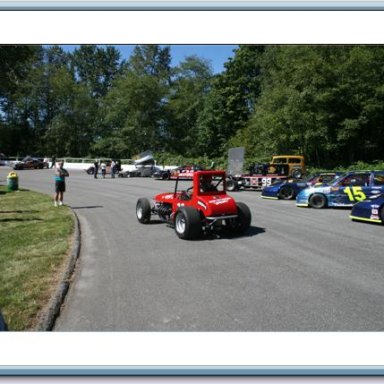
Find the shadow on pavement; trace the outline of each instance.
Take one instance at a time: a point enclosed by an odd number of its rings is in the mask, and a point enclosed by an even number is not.
[[[158,224],[168,224],[163,221],[158,219],[152,219],[145,225]]]
[[[98,208],[102,208],[104,207],[99,205],[95,205],[93,206],[89,206],[73,207],[70,208],[74,209],[89,209]]]
[[[265,228],[258,227],[254,226],[251,226],[245,233],[240,235],[232,232],[226,231],[222,231],[208,235],[207,237],[209,240],[222,239],[237,239],[249,237],[252,237],[266,232]]]

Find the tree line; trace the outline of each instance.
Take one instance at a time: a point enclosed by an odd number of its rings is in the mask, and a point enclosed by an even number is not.
[[[149,148],[156,153],[193,158],[225,158],[230,147],[245,146],[247,158],[256,161],[266,161],[274,154],[304,154],[309,164],[318,167],[334,167],[359,161],[370,162],[383,159],[384,129],[384,46],[274,46],[240,45],[224,65],[223,73],[214,75],[209,61],[197,56],[188,56],[176,66],[171,65],[171,46],[137,45],[129,58],[123,60],[118,49],[113,46],[82,45],[72,52],[66,52],[59,46],[8,46],[0,46],[0,151],[9,154],[36,154],[60,157],[101,157],[129,158]]]

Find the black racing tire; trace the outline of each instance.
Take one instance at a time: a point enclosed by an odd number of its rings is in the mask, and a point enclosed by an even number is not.
[[[241,234],[247,231],[250,226],[252,218],[252,216],[249,207],[245,204],[241,202],[237,202],[239,203],[236,203],[238,217],[234,220],[232,222],[232,230],[239,234]]]
[[[322,194],[318,193],[314,193],[316,194],[311,195],[309,199],[309,205],[313,208],[317,209],[321,209],[327,207],[327,201],[326,197]]]
[[[228,179],[226,183],[226,187],[227,191],[231,192],[236,191],[237,187],[236,189],[237,186],[235,181],[231,179]]]
[[[202,227],[201,218],[199,212],[195,208],[189,207],[180,207],[176,213],[175,218],[174,228],[177,235],[180,239],[187,240],[191,240],[199,238],[202,234]]]
[[[303,176],[303,170],[299,168],[298,169],[294,169],[292,172],[292,177],[295,179],[301,179]]]
[[[291,187],[293,186],[285,185],[281,187],[278,194],[278,197],[283,200],[290,200],[295,198],[295,192],[294,188]]]
[[[145,198],[141,198],[137,200],[136,209],[136,215],[139,222],[143,224],[148,224],[150,220],[151,216],[151,206],[149,200]]]
[[[162,177],[163,180],[169,180],[170,178],[170,174],[171,173],[167,172],[163,174]]]
[[[91,167],[86,170],[87,174],[92,175],[93,175],[95,171],[94,167]]]

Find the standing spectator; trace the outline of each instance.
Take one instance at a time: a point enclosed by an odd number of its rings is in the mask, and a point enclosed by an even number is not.
[[[63,195],[66,189],[65,181],[65,177],[66,177],[70,176],[67,170],[63,168],[64,162],[65,161],[61,161],[57,163],[55,171],[55,189],[54,206],[57,207],[58,205],[62,206],[63,204]]]
[[[122,169],[121,166],[121,160],[117,160],[116,163],[116,173],[120,173]]]
[[[0,313],[0,331],[8,331],[8,328],[6,323],[2,315],[1,310]]]
[[[110,167],[111,171],[111,177],[114,178],[115,178],[116,168],[116,164],[114,160],[111,160],[111,167],[110,165],[111,169]]]
[[[106,165],[104,161],[103,161],[100,166],[101,168],[102,177],[105,178],[106,174]]]
[[[52,156],[52,160],[51,167],[49,168],[53,168],[55,166],[56,158],[55,156]]]
[[[94,163],[94,178],[98,179],[97,178],[99,177],[97,177],[99,166],[98,160],[96,159]]]

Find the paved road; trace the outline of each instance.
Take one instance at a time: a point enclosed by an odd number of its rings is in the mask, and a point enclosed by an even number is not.
[[[94,180],[84,172],[71,171],[65,200],[79,215],[82,231],[82,247],[79,265],[64,307],[55,329],[59,331],[378,331],[384,330],[384,226],[351,222],[348,217],[349,211],[344,209],[315,210],[296,207],[294,201],[274,201],[262,200],[258,192],[247,191],[232,193],[235,198],[248,204],[253,214],[253,225],[246,237],[238,238],[212,238],[196,241],[180,241],[173,230],[161,222],[145,226],[138,223],[135,216],[135,204],[138,197],[151,198],[154,194],[172,189],[173,182],[143,178]],[[52,170],[19,171],[19,186],[48,193],[54,191]],[[0,179],[4,179],[9,169],[0,167]]]

